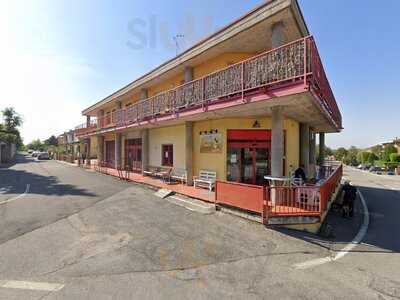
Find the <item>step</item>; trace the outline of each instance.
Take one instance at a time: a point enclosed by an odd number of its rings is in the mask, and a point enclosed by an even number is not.
[[[204,214],[210,214],[215,212],[215,205],[213,204],[204,202],[200,200],[195,199],[182,195],[178,194],[174,194],[167,197],[165,199],[171,203],[185,208],[189,210],[198,212]]]

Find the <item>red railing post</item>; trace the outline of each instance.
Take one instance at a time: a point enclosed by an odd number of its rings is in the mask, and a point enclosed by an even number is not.
[[[241,90],[242,88],[241,95],[241,99],[244,100],[244,91],[245,87],[244,78],[244,69],[245,65],[243,61],[241,64]]]
[[[204,112],[205,102],[205,78],[204,76],[201,80],[202,84],[201,82],[202,89],[201,87],[202,93],[202,108]]]
[[[303,61],[304,67],[303,65],[304,80],[304,84],[306,87],[307,83],[307,38],[304,38],[303,42],[304,44],[304,50],[303,48],[304,52],[304,56]]]

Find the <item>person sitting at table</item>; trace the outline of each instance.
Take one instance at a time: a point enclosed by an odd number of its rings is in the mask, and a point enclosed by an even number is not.
[[[302,164],[295,170],[294,174],[294,178],[297,179],[301,179],[303,183],[304,182],[306,181],[306,175],[304,169],[304,165]]]

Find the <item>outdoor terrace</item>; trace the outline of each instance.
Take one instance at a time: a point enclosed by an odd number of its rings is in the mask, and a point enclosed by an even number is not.
[[[89,165],[84,165],[99,172],[126,180],[144,184],[158,188],[162,188],[170,190],[176,193],[184,195],[211,203],[258,216],[264,224],[270,224],[272,220],[280,218],[279,224],[290,224],[285,222],[291,218],[311,217],[315,220],[321,220],[325,216],[336,196],[339,190],[343,173],[343,168],[341,164],[334,162],[330,162],[326,164],[319,171],[321,178],[317,183],[308,183],[301,185],[275,186],[263,185],[263,186],[224,181],[216,181],[215,192],[175,182],[168,183],[160,179],[133,172],[121,171],[109,166],[104,162],[98,163],[96,159]]]
[[[263,53],[173,89],[138,102],[126,108],[118,109],[111,114],[99,117],[96,121],[78,126],[76,131],[76,135],[85,135],[104,131],[121,130],[127,128],[171,120],[193,115],[204,114],[210,111],[238,105],[242,106],[246,104],[299,93],[310,92],[314,98],[314,102],[318,107],[320,112],[335,131],[339,131],[342,127],[342,118],[322,64],[314,39],[310,36]]]

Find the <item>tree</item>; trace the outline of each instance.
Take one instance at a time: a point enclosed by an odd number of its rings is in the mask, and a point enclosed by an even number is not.
[[[400,163],[400,154],[395,153],[391,153],[390,156],[390,162],[395,163]]]
[[[22,139],[20,134],[19,129],[23,122],[22,117],[16,112],[14,108],[9,107],[2,110],[3,119],[4,123],[0,125],[0,139],[6,141],[10,143],[15,143],[19,150],[23,145]]]
[[[372,152],[364,151],[360,151],[357,156],[357,158],[358,162],[364,165],[369,164],[370,162],[370,157],[371,155],[375,156]]]
[[[383,151],[382,160],[385,162],[389,162],[390,160],[390,156],[392,153],[396,153],[397,155],[397,150],[395,146],[392,144],[390,144],[385,146]]]
[[[332,149],[326,146],[325,149],[325,154],[326,156],[330,156],[334,155],[334,153]]]
[[[50,146],[56,146],[58,145],[58,141],[56,137],[53,135],[51,136],[46,140],[45,139],[44,143]]]
[[[4,120],[4,124],[5,130],[10,131],[14,130],[21,126],[23,121],[22,122],[22,117],[16,112],[14,108],[10,107],[6,107],[2,112]]]
[[[348,153],[348,151],[343,147],[338,148],[335,152],[334,150],[334,153],[336,159],[341,161],[345,158]]]
[[[346,156],[343,158],[343,162],[346,164],[355,166],[356,165],[358,164],[358,159],[357,159],[359,151],[355,146],[351,146],[347,152]]]
[[[368,158],[368,162],[370,165],[374,165],[375,164],[375,160],[376,161],[380,158],[377,155],[372,152],[371,152]]]
[[[37,140],[34,140],[30,143],[27,145],[28,150],[29,149],[31,149],[37,151],[43,151],[44,149],[44,145],[39,139],[35,139]]]
[[[383,146],[381,145],[375,145],[377,146],[373,146],[371,149],[372,153],[373,153],[379,158],[377,159],[382,159],[383,150]]]

